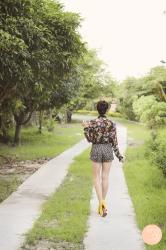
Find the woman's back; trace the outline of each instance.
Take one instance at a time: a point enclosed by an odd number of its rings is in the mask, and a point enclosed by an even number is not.
[[[90,121],[89,125],[91,133],[91,141],[93,144],[102,143],[110,143],[111,129],[112,129],[114,125],[112,121],[105,116],[102,116],[95,119],[90,120]]]
[[[92,145],[97,144],[111,144],[112,147],[115,154],[120,161],[123,157],[120,153],[118,146],[117,135],[116,129],[116,125],[112,120],[108,118],[104,115],[101,116],[98,116],[98,118],[93,119],[89,121],[89,125],[88,127],[84,127],[84,134],[88,142],[92,142]]]

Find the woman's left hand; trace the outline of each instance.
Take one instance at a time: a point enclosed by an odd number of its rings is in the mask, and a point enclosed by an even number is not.
[[[125,157],[123,155],[123,158],[121,158],[120,162],[124,163],[125,161]]]

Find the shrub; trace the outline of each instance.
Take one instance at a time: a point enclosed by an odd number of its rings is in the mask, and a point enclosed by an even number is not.
[[[85,114],[92,114],[97,115],[99,113],[97,111],[83,110],[78,110],[74,113]]]
[[[94,110],[93,111],[85,110],[78,110],[74,113],[83,114],[87,114],[96,115],[97,117],[98,113],[98,112]],[[107,114],[108,116],[113,117],[122,117],[122,114],[118,112],[113,112],[109,111]]]
[[[151,160],[152,164],[154,164],[160,168],[165,176],[166,176],[166,165],[165,156],[166,142],[165,137],[159,134],[155,134],[157,135],[151,137],[147,142],[146,140],[146,156]]]
[[[133,109],[135,113],[141,122],[145,122],[149,128],[156,128],[160,126],[166,125],[166,103],[157,101],[155,96],[154,95],[151,95],[147,96],[142,96],[136,100],[133,104]]]
[[[121,113],[117,112],[113,112],[109,111],[108,114],[108,116],[115,117],[123,117],[123,115]]]
[[[47,119],[45,122],[45,126],[46,124],[47,129],[49,132],[53,132],[55,127],[56,121],[52,118],[53,119]]]

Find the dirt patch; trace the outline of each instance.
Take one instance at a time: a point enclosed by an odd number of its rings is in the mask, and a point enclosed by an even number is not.
[[[34,160],[30,160],[20,161],[16,159],[4,157],[0,157],[3,158],[0,165],[0,177],[6,179],[13,177],[11,176],[16,176],[22,181],[23,181],[37,170],[45,163],[51,159],[52,158],[45,158]]]
[[[73,243],[65,241],[60,241],[54,242],[46,240],[42,240],[40,241],[34,245],[32,246],[27,244],[23,246],[20,250],[83,250],[85,249],[83,244],[79,243]]]
[[[19,161],[18,159],[9,157],[5,157],[1,155],[0,156],[0,202],[1,202],[7,198],[10,194],[16,190],[18,186],[22,184],[26,179],[36,171],[45,163],[51,159],[52,158],[44,158],[35,160],[31,160]]]

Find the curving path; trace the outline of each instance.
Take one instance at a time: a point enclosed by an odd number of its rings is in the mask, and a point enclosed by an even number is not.
[[[16,192],[14,192],[4,201],[0,205],[0,250],[17,250],[22,244],[24,240],[24,234],[32,227],[34,222],[41,213],[41,205],[43,204],[62,182],[67,173],[68,168],[73,161],[74,157],[82,153],[89,145],[85,138],[78,143],[73,146],[45,164],[32,175],[23,183],[19,186]]]
[[[40,214],[42,205],[56,189],[60,185],[67,173],[68,168],[72,162],[75,156],[80,154],[91,145],[84,139],[45,164],[24,182],[19,187],[16,192],[12,193],[5,201],[0,204],[0,250],[18,250],[24,240],[25,233],[32,227],[34,222]],[[84,242],[86,250],[144,250],[144,246],[138,229],[136,225],[134,212],[125,181],[121,163],[115,158],[110,173],[110,181],[109,190],[107,196],[107,202],[110,213],[104,218],[100,217],[96,212],[98,204],[94,188],[92,191],[92,198],[90,202],[91,206],[91,212],[88,221],[88,230],[85,235]],[[127,132],[124,126],[117,123],[117,127],[119,146],[122,153],[125,151],[127,138]],[[86,116],[82,117],[80,116],[79,120],[86,119],[93,119],[93,117]]]

